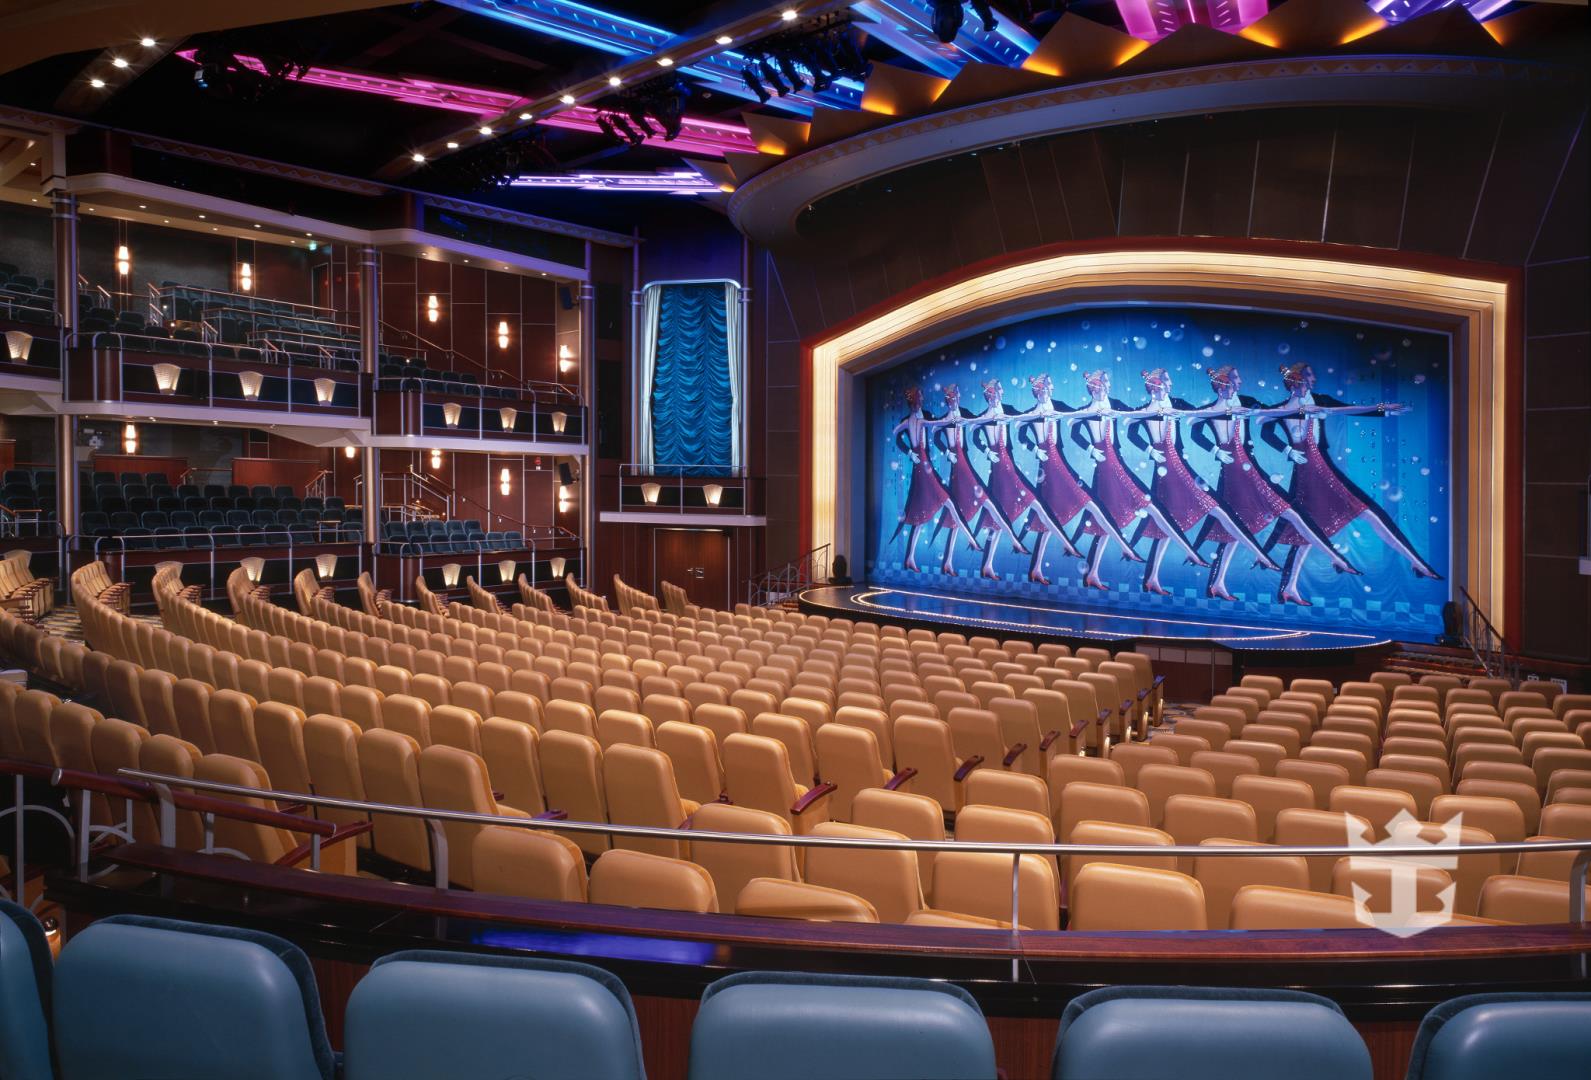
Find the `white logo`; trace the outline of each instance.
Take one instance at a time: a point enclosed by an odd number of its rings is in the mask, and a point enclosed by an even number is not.
[[[1373,893],[1356,882],[1352,886],[1356,920],[1362,923],[1401,938],[1411,937],[1431,927],[1445,925],[1453,915],[1456,884],[1450,883],[1436,894],[1437,910],[1420,910],[1420,890],[1421,868],[1430,867],[1451,871],[1457,867],[1462,825],[1462,813],[1440,825],[1440,839],[1433,842],[1424,840],[1420,833],[1428,826],[1418,821],[1404,809],[1388,823],[1387,840],[1371,843],[1368,830],[1356,830],[1350,821],[1347,830],[1347,843],[1350,848],[1370,854],[1383,847],[1426,846],[1434,854],[1370,860],[1377,869],[1385,868],[1389,886],[1389,910],[1373,912],[1367,907]]]

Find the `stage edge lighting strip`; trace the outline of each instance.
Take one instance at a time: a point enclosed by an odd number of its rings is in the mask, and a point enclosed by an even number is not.
[[[1271,254],[1167,249],[1091,252],[1047,256],[986,272],[908,301],[812,346],[810,353],[811,444],[806,463],[808,549],[830,544],[838,552],[852,546],[850,474],[850,415],[853,377],[894,360],[915,335],[931,335],[934,327],[1025,298],[1052,294],[1058,307],[1068,290],[1126,286],[1148,295],[1175,290],[1218,302],[1222,294],[1285,296],[1290,304],[1333,301],[1375,305],[1459,319],[1465,344],[1455,352],[1468,360],[1466,580],[1461,581],[1503,634],[1508,634],[1508,536],[1505,462],[1508,444],[1508,381],[1505,375],[1509,294],[1506,282],[1393,266]]]

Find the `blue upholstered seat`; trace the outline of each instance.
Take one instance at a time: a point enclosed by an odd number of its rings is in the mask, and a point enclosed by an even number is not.
[[[925,980],[884,977],[748,972],[722,978],[706,988],[692,1032],[689,1080],[724,1080],[754,1076],[766,1080],[819,1077],[916,1078],[993,1078],[996,1074],[995,1052],[985,1019],[970,994],[956,986]]]
[[[1053,1063],[1054,1080],[1159,1080],[1170,1075],[1180,1080],[1229,1080],[1240,1077],[1285,1076],[1289,1080],[1371,1080],[1372,1066],[1366,1045],[1335,1003],[1314,994],[1283,990],[1168,987],[1109,987],[1083,994],[1068,1004],[1062,1015]]]
[[[1459,997],[1434,1007],[1422,1021],[1410,1059],[1407,1080],[1480,1080],[1508,1076],[1538,1080],[1578,1080],[1591,1072],[1591,993],[1495,993]]]
[[[617,976],[584,964],[506,956],[418,950],[396,953],[378,961],[354,989],[345,1014],[345,1080],[451,1080],[456,1077],[534,1077],[538,1080],[645,1080],[638,1028],[630,996]]]
[[[335,1061],[324,1030],[316,985],[306,956],[295,945],[263,932],[121,914],[100,920],[79,933],[64,949],[55,971],[54,1012],[61,1080],[123,1080],[134,1077],[193,1080],[333,1080]]]
[[[8,1080],[53,1080],[48,1019],[51,997],[52,963],[43,927],[30,911],[10,901],[0,900],[0,1076]]]

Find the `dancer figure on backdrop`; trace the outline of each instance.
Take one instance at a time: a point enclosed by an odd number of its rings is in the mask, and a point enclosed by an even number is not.
[[[904,393],[910,414],[896,426],[892,434],[899,448],[908,454],[913,463],[906,503],[901,520],[891,541],[904,529],[909,529],[905,568],[918,573],[915,552],[923,527],[942,512],[949,515],[956,529],[966,534],[970,543],[975,544],[972,533],[956,508],[951,496],[931,466],[928,437],[932,420],[923,413],[923,395],[920,387],[912,387]],[[947,561],[941,569],[950,574],[954,570]]]
[[[1255,399],[1240,395],[1242,380],[1238,369],[1229,365],[1209,370],[1209,379],[1217,400],[1200,413],[1189,434],[1195,444],[1211,452],[1221,466],[1214,499],[1252,538],[1276,520],[1285,523],[1310,544],[1325,552],[1339,572],[1355,574],[1359,572],[1331,546],[1319,530],[1273,485],[1254,460],[1249,445],[1250,426],[1246,422],[1260,405]],[[1239,538],[1212,518],[1207,520],[1196,543],[1212,540],[1220,544],[1207,586],[1207,595],[1218,599],[1235,600],[1226,587],[1226,577],[1239,543]],[[1271,569],[1276,564],[1265,559]]]
[[[984,543],[981,577],[997,578],[991,567],[999,538],[1002,533],[1010,535],[1014,552],[1026,553],[1008,518],[972,469],[968,456],[967,436],[972,414],[961,407],[959,385],[949,384],[943,391],[946,410],[941,418],[929,422],[932,440],[950,460],[949,493],[959,520],[970,525],[973,537],[987,529],[989,534]],[[953,574],[952,561],[957,532],[953,527],[943,555],[942,570]],[[941,530],[954,524],[949,512],[940,515],[937,528]]]
[[[1049,374],[1041,374],[1028,379],[1036,405],[1018,418],[1017,438],[1034,449],[1041,463],[1038,496],[1051,521],[1062,527],[1079,514],[1086,514],[1085,529],[1091,525],[1094,532],[1111,537],[1120,543],[1125,559],[1143,561],[1120,533],[1117,525],[1095,497],[1082,484],[1065,459],[1057,440],[1057,423],[1075,416],[1072,410],[1055,410],[1052,397],[1053,387]],[[1098,557],[1090,559],[1083,585],[1103,590],[1108,587],[1098,577]],[[1077,556],[1076,542],[1057,532],[1070,555]],[[1048,584],[1041,576],[1034,579]]]
[[[1042,573],[1042,559],[1050,536],[1059,536],[1069,555],[1078,556],[1031,486],[1017,469],[1010,452],[1010,424],[1029,415],[1017,413],[1003,403],[1003,384],[998,378],[981,384],[987,408],[981,413],[973,414],[968,426],[968,436],[973,446],[983,451],[989,459],[988,500],[976,528],[1003,523],[1012,537],[1013,551],[1024,552],[1020,538],[1030,532],[1037,534],[1028,575],[1030,581],[1048,584]],[[982,577],[996,579],[992,564],[1000,533],[995,530],[986,543]]]
[[[1084,380],[1090,397],[1086,404],[1068,415],[1073,440],[1085,449],[1096,465],[1091,487],[1096,501],[1104,510],[1112,527],[1108,532],[1100,527],[1101,516],[1084,523],[1082,531],[1095,536],[1089,553],[1089,566],[1085,584],[1105,588],[1098,578],[1098,568],[1111,538],[1120,543],[1126,553],[1138,557],[1118,531],[1136,519],[1152,522],[1168,537],[1174,540],[1185,550],[1189,562],[1201,566],[1207,565],[1182,533],[1151,500],[1149,494],[1122,462],[1116,448],[1116,417],[1128,411],[1124,403],[1110,397],[1110,374],[1102,369],[1084,374]],[[1151,566],[1151,576],[1157,576],[1156,570]]]
[[[1149,493],[1151,503],[1184,534],[1201,521],[1209,521],[1195,548],[1207,538],[1225,542],[1240,541],[1254,552],[1261,566],[1275,571],[1281,568],[1260,550],[1256,538],[1219,503],[1188,465],[1182,456],[1179,419],[1201,419],[1221,412],[1217,409],[1195,409],[1189,402],[1171,397],[1172,378],[1163,367],[1141,372],[1151,400],[1144,408],[1119,414],[1129,421],[1126,434],[1130,442],[1147,452],[1155,465]],[[1170,594],[1159,582],[1159,570],[1171,538],[1152,516],[1143,517],[1132,542],[1147,536],[1154,540],[1143,584],[1144,591],[1161,595]]]
[[[1315,393],[1316,376],[1308,362],[1280,367],[1289,399],[1273,409],[1256,410],[1254,416],[1262,422],[1261,437],[1294,462],[1288,500],[1314,522],[1325,537],[1331,537],[1362,516],[1381,539],[1406,559],[1417,577],[1441,578],[1424,560],[1380,507],[1339,471],[1330,458],[1322,422],[1327,415],[1399,415],[1409,408],[1401,403],[1352,405]],[[1266,544],[1267,549],[1278,543],[1290,545],[1280,599],[1307,606],[1296,585],[1312,542],[1285,523],[1273,531]]]

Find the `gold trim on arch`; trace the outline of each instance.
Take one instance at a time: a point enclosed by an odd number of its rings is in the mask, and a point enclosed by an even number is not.
[[[812,346],[810,357],[809,549],[830,543],[843,551],[849,538],[849,440],[841,440],[841,374],[855,375],[878,363],[880,351],[938,325],[1027,298],[1048,295],[1063,303],[1068,291],[1099,288],[1194,291],[1216,301],[1224,294],[1263,295],[1394,308],[1455,321],[1455,365],[1464,364],[1467,401],[1458,402],[1469,456],[1465,484],[1466,540],[1462,566],[1451,571],[1505,636],[1514,630],[1508,625],[1509,533],[1507,516],[1508,382],[1506,377],[1509,289],[1507,281],[1399,266],[1257,252],[1179,250],[1172,248],[1059,254],[986,271],[903,302]]]

